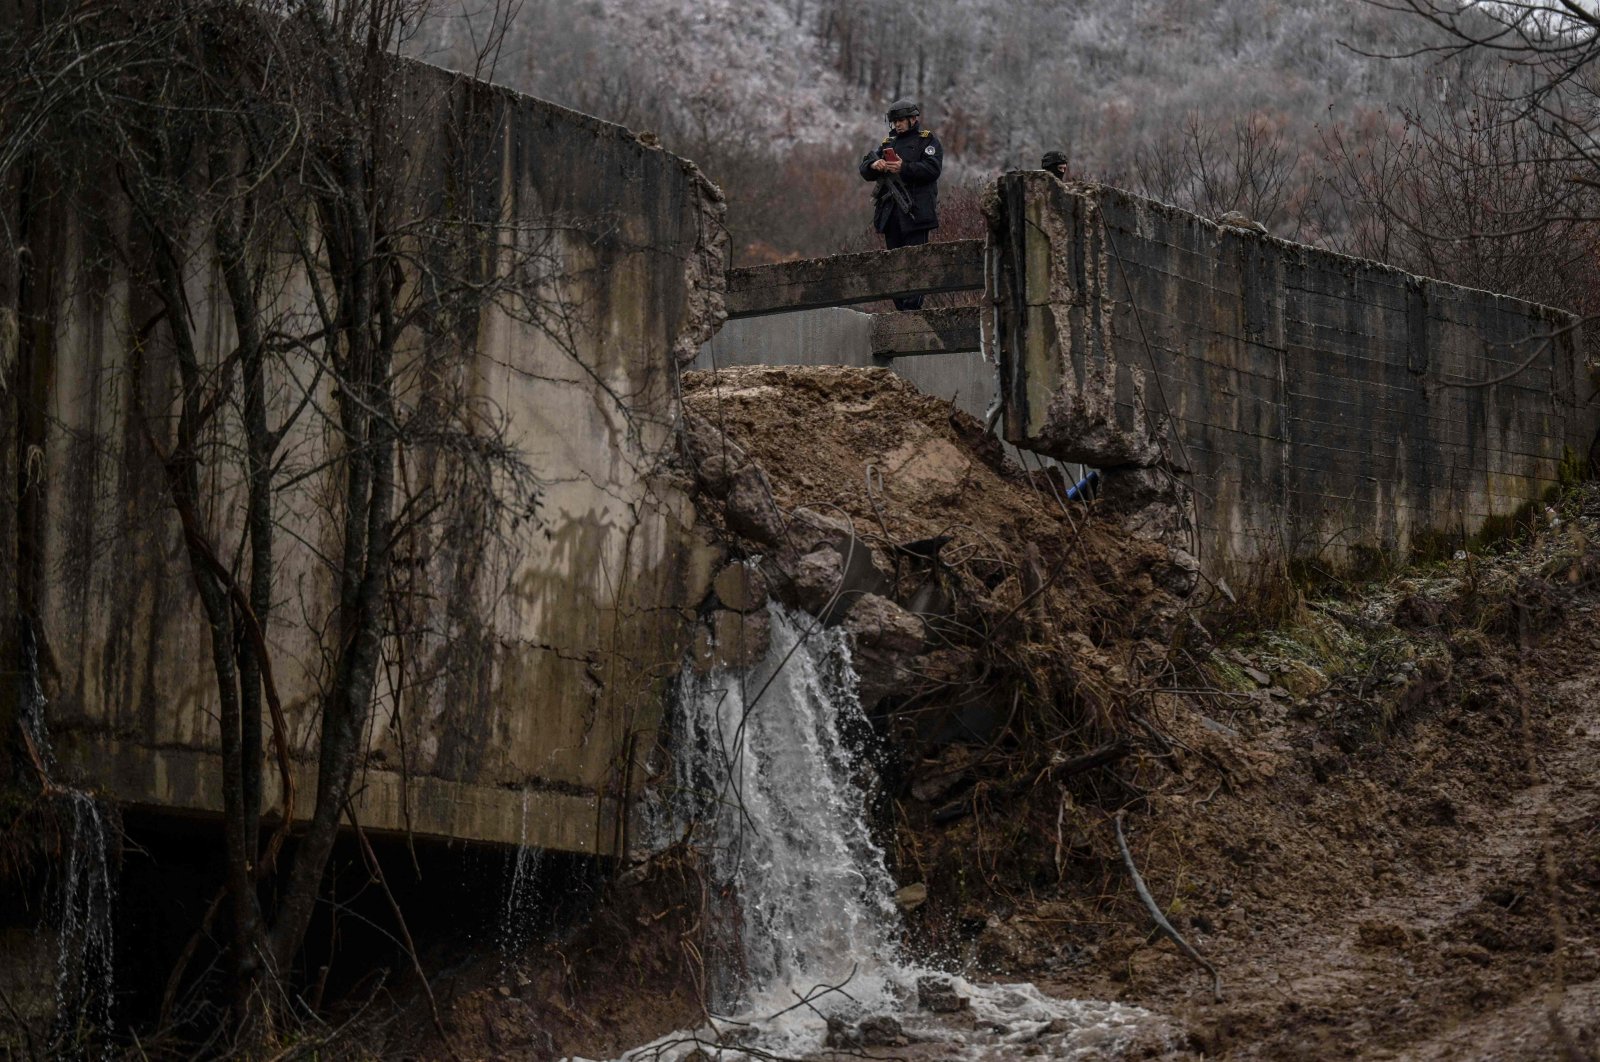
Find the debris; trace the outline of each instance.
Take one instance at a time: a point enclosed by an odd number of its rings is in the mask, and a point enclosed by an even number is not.
[[[842,1049],[891,1046],[895,1047],[906,1046],[911,1042],[898,1021],[890,1015],[871,1015],[854,1024],[837,1017],[828,1017],[825,1046]]]
[[[769,595],[766,578],[760,569],[744,563],[733,563],[724,567],[717,575],[713,583],[713,590],[721,607],[742,613],[756,612],[766,607]]]
[[[894,902],[901,911],[908,912],[916,909],[926,903],[928,896],[928,890],[925,883],[917,883],[901,887],[894,895]]]
[[[938,1013],[952,1013],[966,1009],[970,1003],[969,999],[958,994],[952,982],[947,978],[936,976],[925,976],[918,979],[917,985],[918,1003],[923,1009]]]

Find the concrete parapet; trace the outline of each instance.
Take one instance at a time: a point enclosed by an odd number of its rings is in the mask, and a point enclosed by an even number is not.
[[[1066,185],[1045,174],[1026,172],[1001,177],[990,218],[998,243],[1005,437],[1018,446],[1101,467],[1168,465],[1193,492],[1194,544],[1207,574],[1246,583],[1268,567],[1299,558],[1335,567],[1404,556],[1429,543],[1476,535],[1545,495],[1592,445],[1600,419],[1590,397],[1575,319],[1569,314],[1214,223],[1175,208],[1095,185]]]

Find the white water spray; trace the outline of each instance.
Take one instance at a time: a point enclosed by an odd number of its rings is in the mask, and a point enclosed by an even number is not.
[[[21,722],[50,784],[58,790],[72,809],[73,824],[65,861],[50,910],[57,933],[54,1042],[73,1055],[87,1052],[91,1043],[101,1044],[101,1057],[111,1058],[110,1034],[114,999],[114,912],[115,890],[111,857],[111,829],[96,799],[88,792],[61,785],[54,777],[57,765],[44,720],[47,703],[40,676],[36,646],[31,636],[24,636],[24,682]]]
[[[503,972],[509,977],[514,965],[523,955],[533,937],[540,911],[540,897],[537,878],[544,856],[544,849],[528,845],[527,832],[530,792],[525,788],[522,795],[519,843],[508,867],[504,910],[502,914],[500,947]]]
[[[715,886],[732,900],[724,914],[726,941],[713,976],[713,1013],[726,1016],[729,1024],[671,1035],[625,1055],[629,1060],[680,1058],[696,1048],[717,1055],[799,1058],[823,1053],[829,1018],[840,1028],[876,1015],[893,1017],[911,1042],[937,1045],[940,1057],[1000,1058],[1041,1049],[1058,1058],[1111,1057],[1141,1032],[1161,1034],[1166,1024],[1150,1012],[1109,1003],[1053,999],[1030,985],[981,985],[908,962],[901,953],[899,917],[891,898],[895,887],[866,823],[861,773],[868,770],[849,747],[844,731],[865,724],[845,636],[772,606],[772,650],[750,674],[684,675],[681,680],[676,794],[665,839],[690,835],[708,854]],[[938,1015],[918,1009],[918,980],[935,975],[968,1004],[956,1015]]]

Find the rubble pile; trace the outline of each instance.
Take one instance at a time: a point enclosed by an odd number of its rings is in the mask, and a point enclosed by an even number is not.
[[[705,667],[741,663],[765,649],[758,610],[766,593],[850,633],[865,706],[894,716],[927,742],[942,734],[991,735],[1012,711],[1041,707],[1102,737],[1119,726],[1113,710],[1161,672],[1193,578],[1186,559],[1164,546],[1135,538],[1088,506],[1067,500],[1059,472],[1019,468],[974,418],[918,391],[885,369],[755,367],[684,375],[685,451],[708,520],[724,534],[733,563],[719,576],[700,642]]]

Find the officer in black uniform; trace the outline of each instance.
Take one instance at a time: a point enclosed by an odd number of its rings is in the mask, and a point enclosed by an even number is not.
[[[1041,159],[1040,167],[1062,180],[1066,180],[1068,176],[1068,160],[1065,154],[1059,151],[1052,150],[1045,153]]]
[[[937,228],[937,182],[942,169],[943,147],[931,131],[920,128],[920,107],[912,100],[902,99],[894,102],[886,114],[893,130],[877,148],[864,156],[858,168],[862,179],[877,183],[874,192],[874,229],[884,235],[886,248],[927,244],[931,230]],[[897,177],[909,195],[911,210],[905,210],[897,203],[890,187],[890,177]],[[894,299],[895,308],[903,310],[921,309],[922,296]],[[884,157],[887,150],[892,148],[898,160],[891,162]]]

